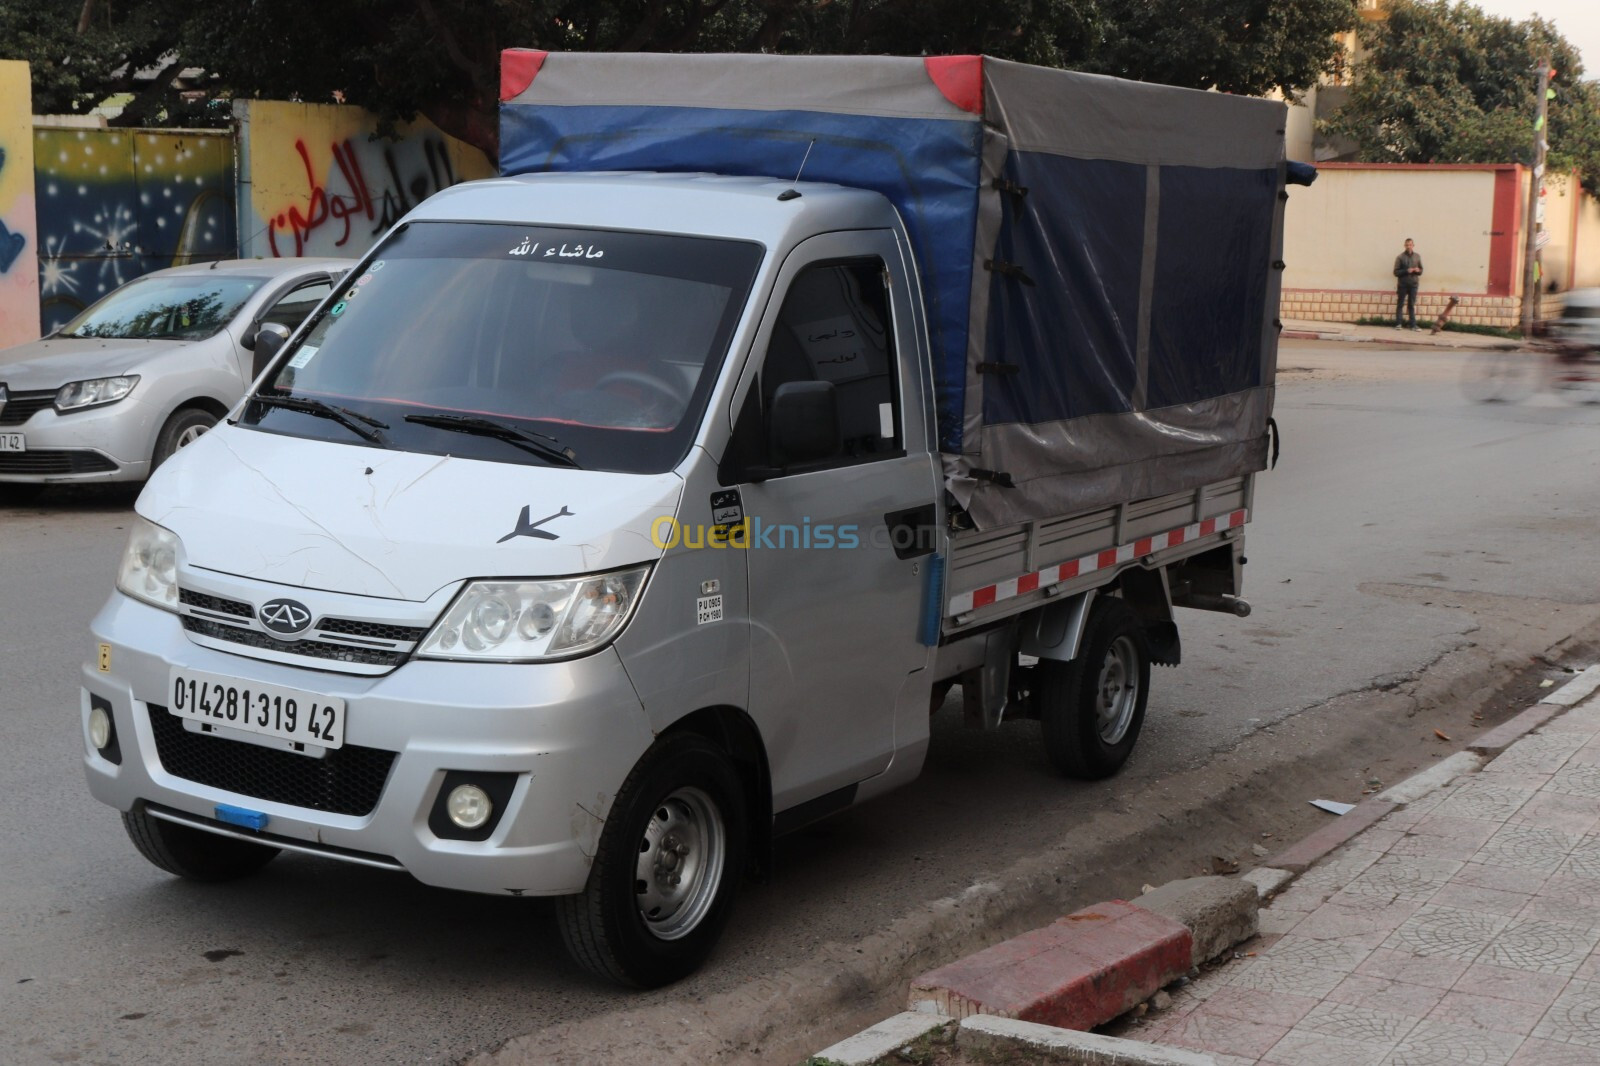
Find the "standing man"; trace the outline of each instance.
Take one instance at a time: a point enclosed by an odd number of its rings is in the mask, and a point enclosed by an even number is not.
[[[1414,241],[1409,238],[1404,241],[1404,251],[1395,258],[1393,272],[1397,280],[1397,300],[1395,316],[1395,329],[1402,329],[1402,310],[1409,308],[1409,328],[1414,331],[1418,329],[1416,321],[1416,301],[1423,269],[1422,259],[1414,249]]]

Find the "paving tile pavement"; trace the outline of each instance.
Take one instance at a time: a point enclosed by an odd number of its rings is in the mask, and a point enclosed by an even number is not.
[[[1183,988],[1169,1011],[1151,1017],[1129,1036],[1210,1053],[1228,1066],[1432,1066],[1562,1066],[1600,1063],[1600,802],[1600,696],[1594,696],[1513,744],[1481,770],[1391,813],[1310,868],[1260,912],[1262,935],[1227,964],[1209,971]]]

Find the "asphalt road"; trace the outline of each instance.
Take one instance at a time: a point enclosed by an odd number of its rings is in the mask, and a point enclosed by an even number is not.
[[[182,884],[147,865],[126,841],[115,813],[90,800],[80,778],[77,670],[90,651],[84,624],[108,595],[129,512],[127,499],[67,496],[0,513],[0,1036],[0,1062],[453,1062],[514,1036],[562,1025],[602,1024],[646,1062],[654,1035],[635,1015],[722,995],[753,982],[775,983],[826,946],[855,943],[929,902],[954,895],[1059,839],[1062,829],[1109,806],[1154,825],[1164,812],[1146,799],[1170,776],[1202,767],[1258,731],[1310,719],[1340,695],[1391,685],[1486,637],[1483,618],[1492,612],[1563,636],[1595,618],[1600,599],[1600,410],[1538,398],[1514,407],[1469,406],[1456,388],[1459,355],[1356,350],[1352,345],[1285,344],[1278,410],[1285,446],[1278,468],[1260,479],[1249,538],[1246,596],[1256,608],[1250,619],[1185,612],[1183,668],[1156,673],[1145,735],[1132,764],[1110,784],[1067,784],[1049,773],[1030,722],[986,734],[965,733],[952,709],[940,712],[926,773],[914,786],[785,841],[773,883],[749,886],[723,946],[706,971],[672,989],[637,997],[593,983],[565,960],[545,904],[434,891],[399,877],[304,856],[284,856],[256,879],[223,887]]]

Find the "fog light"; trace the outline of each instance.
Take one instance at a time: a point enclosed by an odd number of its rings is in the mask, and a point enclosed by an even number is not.
[[[110,742],[112,734],[112,724],[110,716],[107,711],[100,707],[96,706],[91,709],[88,721],[89,737],[96,750],[103,751]]]
[[[464,784],[456,787],[449,793],[446,806],[449,818],[458,827],[468,830],[477,829],[486,823],[493,811],[493,804],[487,793],[476,785]]]

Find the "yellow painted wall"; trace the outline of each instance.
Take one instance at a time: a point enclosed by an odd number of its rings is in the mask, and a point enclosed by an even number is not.
[[[1572,249],[1572,225],[1578,187],[1567,175],[1551,174],[1545,178],[1544,227],[1550,234],[1550,241],[1542,250],[1543,288],[1547,293],[1553,284],[1558,291],[1567,289]]]
[[[1600,201],[1585,195],[1581,200],[1578,210],[1578,237],[1576,243],[1578,250],[1574,287],[1600,287]]]
[[[496,170],[482,152],[443,133],[425,119],[400,128],[393,140],[376,140],[377,119],[359,107],[267,101],[242,101],[235,105],[240,125],[239,239],[241,256],[359,255],[408,210],[433,193],[460,181],[493,176]]]
[[[1361,290],[1394,289],[1392,266],[1407,237],[1413,238],[1425,264],[1421,290],[1483,294],[1487,287],[1494,186],[1493,171],[1360,170],[1323,168],[1310,188],[1292,187],[1286,213],[1283,287],[1293,289]]]
[[[30,70],[26,62],[0,59],[0,173],[0,349],[39,338],[39,302]]]

